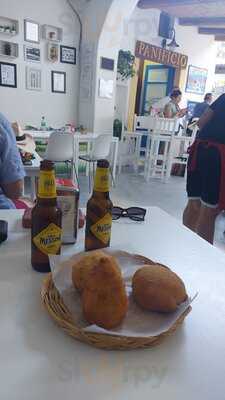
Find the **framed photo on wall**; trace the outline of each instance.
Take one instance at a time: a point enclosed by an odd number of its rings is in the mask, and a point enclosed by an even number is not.
[[[208,74],[208,70],[206,69],[197,67],[190,65],[188,69],[188,73],[185,92],[192,93],[202,95],[204,94]]]
[[[41,91],[42,87],[41,77],[42,73],[41,69],[29,67],[26,67],[26,89],[28,90]]]
[[[65,72],[57,71],[53,71],[51,72],[52,88],[52,92],[55,93],[60,93],[65,94],[66,92],[66,74]]]
[[[40,48],[35,47],[31,46],[24,45],[24,60],[28,62],[38,62],[38,64],[41,60],[41,52]]]
[[[17,88],[17,65],[15,64],[3,62],[0,62],[0,86],[15,88]]]
[[[60,61],[61,63],[74,64],[75,66],[76,62],[76,48],[72,47],[66,46],[61,45],[60,48]]]
[[[40,41],[40,27],[39,23],[36,22],[28,19],[25,19],[24,22],[24,40],[28,42],[35,43],[39,43]]]
[[[52,62],[52,63],[60,61],[59,60],[59,45],[57,43],[53,43],[49,42],[47,47],[48,59],[48,60]]]

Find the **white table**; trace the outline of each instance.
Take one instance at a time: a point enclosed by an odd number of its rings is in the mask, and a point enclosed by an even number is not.
[[[81,399],[104,400],[141,400],[152,399],[163,400],[167,399],[180,400],[223,400],[225,389],[225,367],[224,363],[225,347],[224,333],[225,329],[224,311],[225,307],[225,254],[208,244],[158,208],[150,208],[146,223],[138,224],[123,220],[113,224],[112,244],[124,247],[129,243],[132,251],[143,254],[170,266],[183,278],[189,291],[199,290],[199,295],[193,305],[193,309],[179,330],[159,346],[152,349],[120,352],[99,350],[74,340],[65,334],[50,318],[40,304],[40,288],[43,277],[30,268],[30,241],[29,232],[18,229],[19,211],[0,211],[0,219],[5,218],[11,221],[8,241],[0,246],[0,318],[1,322],[0,337],[0,361],[1,375],[0,398],[4,400],[38,400],[42,399],[67,400]],[[74,246],[64,248],[68,254],[74,253]]]
[[[85,134],[82,134],[78,132],[77,132],[72,135],[74,135],[75,143],[75,162],[76,170],[78,171],[79,160],[80,150],[79,152],[79,147],[80,143],[83,143],[88,144],[88,150],[90,150],[91,144],[98,136],[99,134],[89,132]],[[116,171],[118,152],[118,138],[112,136],[112,171],[114,179],[115,181],[116,175]],[[30,134],[33,138],[36,141],[41,140],[48,141],[50,136],[53,131],[36,131],[28,130],[24,133]]]

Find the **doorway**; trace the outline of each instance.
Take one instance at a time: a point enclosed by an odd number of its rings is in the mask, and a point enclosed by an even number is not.
[[[149,111],[150,107],[160,99],[167,96],[172,90],[174,83],[175,70],[173,67],[169,67],[164,65],[149,65],[146,67],[145,74],[142,105],[141,108],[141,115],[149,115]]]

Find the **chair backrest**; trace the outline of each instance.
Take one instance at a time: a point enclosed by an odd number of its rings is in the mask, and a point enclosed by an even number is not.
[[[135,115],[134,122],[134,131],[139,130],[148,130],[149,128],[149,116],[139,116]]]
[[[43,158],[53,161],[57,162],[61,162],[71,160],[73,160],[74,156],[74,138],[72,134],[66,133],[53,132],[50,136],[46,150],[45,157]]]
[[[156,117],[152,117],[152,126],[151,130],[152,130],[154,134],[160,135],[163,134],[170,135],[174,135],[176,130],[177,124],[177,119],[173,118],[166,118]]]
[[[106,158],[108,157],[110,153],[110,149],[112,140],[112,134],[101,134],[94,140],[92,149],[91,156],[96,159]]]

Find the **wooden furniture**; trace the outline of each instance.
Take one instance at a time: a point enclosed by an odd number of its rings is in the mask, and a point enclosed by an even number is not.
[[[74,340],[65,334],[49,317],[41,305],[40,290],[44,276],[31,270],[30,259],[30,232],[21,228],[22,211],[13,210],[0,210],[0,219],[6,219],[9,223],[9,240],[0,246],[0,308],[1,328],[0,332],[1,370],[1,378],[0,395],[1,399],[10,399],[35,400],[39,399],[74,400],[77,393],[81,399],[103,399],[132,400],[153,398],[159,400],[172,399],[181,400],[220,400],[224,398],[224,333],[225,329],[224,308],[225,301],[224,280],[225,253],[210,245],[160,209],[152,207],[148,210],[146,222],[138,224],[124,219],[112,224],[112,245],[132,252],[141,254],[170,266],[185,282],[189,294],[199,291],[198,297],[193,304],[193,309],[182,327],[163,343],[153,349],[121,352],[101,351]],[[82,246],[84,231],[79,234],[78,244],[74,246],[63,246],[63,252],[69,256]]]

